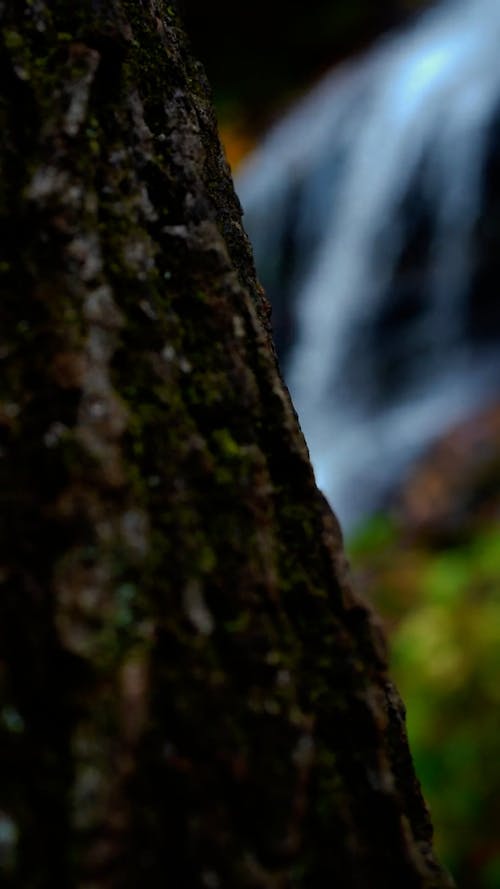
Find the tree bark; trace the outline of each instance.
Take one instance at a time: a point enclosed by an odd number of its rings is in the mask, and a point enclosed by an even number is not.
[[[375,619],[349,587],[338,525],[317,489],[297,420],[276,364],[269,331],[268,306],[255,277],[251,254],[221,148],[202,70],[191,58],[172,6],[161,0],[81,0],[3,0],[0,4],[2,36],[0,55],[0,432],[1,547],[0,648],[0,876],[7,889],[100,889],[165,886],[175,889],[232,889],[444,887],[450,884],[432,855],[432,831],[407,748],[402,706],[387,677],[385,645]]]

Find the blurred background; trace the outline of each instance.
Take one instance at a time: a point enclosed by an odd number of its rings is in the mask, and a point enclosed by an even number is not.
[[[245,212],[245,223],[254,245],[259,273],[273,305],[273,326],[281,364],[304,428],[318,481],[341,519],[358,584],[383,614],[391,640],[393,671],[407,706],[410,739],[418,773],[433,814],[438,851],[462,889],[500,889],[500,55],[500,3],[496,0],[443,0],[439,2],[328,0],[311,3],[255,0],[251,6],[218,0],[206,5],[192,0],[179,0],[191,39],[212,83],[224,142]]]
[[[429,5],[429,0],[387,0],[379,5],[363,0],[315,0],[305,9],[301,0],[256,0],[251,4],[239,4],[226,0],[216,0],[208,5],[195,0],[177,0],[192,42],[207,71],[213,89],[221,127],[225,138],[230,161],[236,166],[262,133],[276,117],[332,66],[364,49],[380,34],[408,18],[413,10]]]

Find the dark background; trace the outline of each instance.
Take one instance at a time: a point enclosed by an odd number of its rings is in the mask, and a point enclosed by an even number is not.
[[[230,114],[236,114],[250,130],[260,130],[270,119],[274,112],[333,64],[361,50],[386,29],[402,23],[416,9],[430,4],[428,0],[386,0],[382,3],[375,3],[371,0],[318,0],[309,4],[295,0],[254,0],[252,4],[220,0],[204,4],[197,0],[178,0],[185,23],[198,56],[204,63],[215,94],[216,101],[223,123]]]

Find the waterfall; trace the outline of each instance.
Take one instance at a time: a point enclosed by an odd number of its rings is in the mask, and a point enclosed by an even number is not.
[[[310,450],[318,482],[348,530],[378,506],[408,465],[435,437],[500,391],[500,296],[479,293],[493,222],[483,223],[489,188],[486,175],[500,103],[500,0],[456,0],[431,7],[402,32],[387,36],[364,56],[333,71],[272,130],[245,165],[236,184],[245,213],[244,223],[254,246],[258,270],[274,307],[276,335],[285,374]]]

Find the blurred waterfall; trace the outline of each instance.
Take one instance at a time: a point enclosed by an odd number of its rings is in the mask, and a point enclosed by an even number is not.
[[[244,223],[254,246],[259,273],[272,302],[275,333],[285,375],[307,440],[318,482],[348,529],[378,506],[411,461],[442,431],[500,391],[500,262],[493,255],[500,247],[500,149],[494,150],[500,105],[500,0],[455,0],[434,6],[402,32],[388,36],[363,57],[332,72],[272,130],[247,163],[236,183],[245,212]]]

